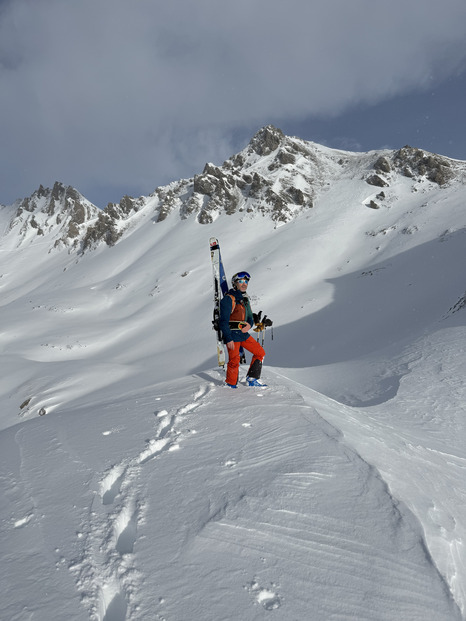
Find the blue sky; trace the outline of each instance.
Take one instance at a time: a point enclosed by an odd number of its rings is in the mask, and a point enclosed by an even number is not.
[[[219,164],[244,147],[258,128],[272,123],[288,134],[330,146],[357,151],[400,147],[408,144],[459,159],[466,159],[466,139],[463,116],[466,100],[466,1],[394,0],[388,3],[377,0],[289,0],[285,3],[268,0],[174,0],[170,3],[160,0],[0,0],[0,203],[4,205],[31,194],[39,185],[50,186],[57,180],[75,187],[100,208],[126,195],[149,195],[156,187],[200,172],[207,161]]]
[[[407,144],[445,155],[452,158],[466,160],[466,132],[463,127],[466,102],[466,70],[424,90],[418,90],[387,99],[373,105],[359,105],[347,110],[335,117],[323,117],[308,119],[296,123],[284,120],[283,124],[285,133],[289,133],[333,147],[357,151],[366,151],[382,148],[397,149]]]

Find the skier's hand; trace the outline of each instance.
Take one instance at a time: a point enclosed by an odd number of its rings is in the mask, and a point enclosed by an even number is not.
[[[235,345],[234,341],[229,341],[231,342],[226,343],[226,345],[229,350],[233,350],[234,349],[234,345]]]
[[[246,333],[251,329],[251,325],[248,323],[247,323],[242,327],[241,331],[244,333]]]

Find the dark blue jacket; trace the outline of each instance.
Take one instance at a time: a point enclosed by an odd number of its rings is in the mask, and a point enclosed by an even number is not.
[[[253,315],[247,295],[243,296],[242,292],[235,289],[230,289],[220,302],[220,321],[219,323],[224,343],[227,343],[231,341],[238,342],[243,342],[249,337],[249,333],[244,333],[238,329],[231,330],[229,326],[230,316],[232,312],[233,308],[232,300],[230,295],[233,295],[237,304],[243,301],[246,311],[245,321],[252,326],[254,325]]]

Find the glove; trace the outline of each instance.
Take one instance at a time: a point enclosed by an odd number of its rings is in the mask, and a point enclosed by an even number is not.
[[[257,315],[253,313],[254,321],[254,322],[256,326],[254,329],[255,332],[260,332],[273,325],[273,322],[265,315],[261,320],[262,311],[260,311],[258,315]]]
[[[269,327],[273,325],[273,321],[271,320],[265,315],[262,321],[265,327]]]

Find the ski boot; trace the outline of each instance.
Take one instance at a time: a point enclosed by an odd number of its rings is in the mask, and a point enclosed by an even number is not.
[[[250,377],[247,377],[246,379],[248,387],[257,387],[262,388],[267,387],[267,385],[263,383],[258,379]]]

